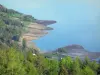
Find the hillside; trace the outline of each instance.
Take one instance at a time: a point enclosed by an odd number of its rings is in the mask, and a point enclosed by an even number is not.
[[[11,43],[11,39],[12,40],[18,41],[20,38],[20,37],[24,31],[25,26],[31,22],[35,22],[36,19],[30,15],[26,15],[18,12],[12,9],[8,9],[5,7],[1,5],[0,6],[0,24],[1,22],[0,27],[0,33],[1,31],[0,36],[0,42],[5,43]]]
[[[83,59],[87,56],[88,57],[92,60],[100,57],[100,52],[89,52],[88,50],[84,49],[85,48],[79,45],[73,44],[74,45],[70,45],[60,48],[57,49],[57,50],[50,52],[45,53],[46,58],[47,57],[56,59],[61,58],[68,56],[73,57],[71,58],[76,58],[77,56],[81,58],[82,59]]]
[[[47,30],[51,30],[54,29],[46,26],[54,23],[56,23],[56,21],[48,20],[38,20],[33,17],[34,16],[24,14],[19,12],[12,9],[9,9],[5,7],[2,5],[0,5],[0,33],[1,31],[0,36],[0,41],[1,43],[5,43],[9,45],[12,43],[12,40],[15,41],[19,42],[19,44],[22,44],[22,40],[25,39],[26,39],[28,45],[32,44],[34,44],[29,42],[36,39],[37,39],[47,34],[48,34]]]

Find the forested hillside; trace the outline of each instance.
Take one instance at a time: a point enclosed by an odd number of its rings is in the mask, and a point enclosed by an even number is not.
[[[27,47],[25,39],[23,39],[22,44],[22,46],[18,44],[19,39],[21,35],[24,31],[26,29],[24,29],[29,23],[34,22],[35,22],[36,19],[33,17],[32,16],[23,14],[11,9],[8,9],[1,5],[0,6],[0,75],[100,75],[100,62],[98,63],[95,61],[90,61],[88,57],[87,56],[84,60],[80,60],[79,56],[74,59],[70,58],[72,57],[67,56],[58,60],[49,59],[42,54],[37,51],[36,49]]]
[[[5,7],[1,5],[0,6],[0,41],[1,43],[5,43],[9,45],[10,45],[11,41],[13,40],[18,41],[20,36],[22,35],[20,34],[24,31],[24,27],[30,23],[30,22],[34,22],[35,21],[34,17],[33,17],[30,15],[26,15],[18,12],[12,9],[8,9]]]

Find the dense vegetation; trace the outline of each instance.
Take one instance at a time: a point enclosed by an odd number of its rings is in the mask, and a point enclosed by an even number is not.
[[[29,15],[25,15],[16,11],[12,10],[13,9],[8,9],[0,5],[0,75],[100,75],[100,64],[95,62],[96,61],[91,61],[86,57],[84,61],[79,59],[78,56],[76,59],[72,59],[72,58],[68,56],[62,59],[58,60],[49,59],[45,57],[36,50],[31,48],[27,48],[26,42],[24,38],[21,46],[16,42],[19,41],[19,37],[21,36],[22,31],[23,31],[25,26],[30,22],[34,22],[35,21],[34,17],[33,17]],[[47,28],[50,29],[52,28]]]
[[[21,36],[21,34],[24,30],[26,26],[27,25],[31,22],[34,22],[35,20],[35,18],[30,15],[26,15],[18,12],[14,10],[5,8],[4,6],[0,5],[0,41],[1,43],[5,43],[9,45],[10,45],[12,39],[13,40],[18,41],[20,36]]]
[[[27,50],[25,49],[23,53],[23,50],[19,50],[18,48],[14,48],[17,46],[11,48],[7,48],[2,46],[3,48],[0,47],[0,75],[99,75],[100,73],[100,64],[96,63],[95,61],[91,61],[86,57],[84,61],[80,60],[78,57],[75,59],[74,60],[70,57],[66,57],[60,60],[61,61],[49,59],[46,58],[42,55],[38,53],[34,53],[37,55],[33,55],[34,52],[30,51],[32,50]]]

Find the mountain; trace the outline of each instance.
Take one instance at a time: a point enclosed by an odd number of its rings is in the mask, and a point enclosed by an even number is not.
[[[67,56],[71,56],[73,58],[77,57],[77,56],[81,58],[82,59],[83,59],[87,56],[92,60],[100,57],[100,52],[90,52],[86,50],[83,46],[74,44],[73,45],[69,45],[61,48],[58,48],[57,50],[49,52],[44,53],[45,56],[49,58],[59,59],[60,58]]]

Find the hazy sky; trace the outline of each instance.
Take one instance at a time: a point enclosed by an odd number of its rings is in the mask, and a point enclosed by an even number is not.
[[[50,4],[51,5],[52,4],[54,6],[54,5],[66,5],[66,4],[70,4],[70,3],[77,3],[77,4],[89,4],[89,5],[95,5],[96,7],[100,7],[100,0],[0,0],[0,3],[3,3],[4,5],[6,5],[12,8],[13,5],[13,8],[17,8],[17,9],[20,9],[21,8],[21,9],[32,9],[32,8],[41,8],[42,7],[48,6]],[[51,7],[52,7],[52,6]]]
[[[76,16],[78,13],[80,18],[83,14],[84,17],[84,14],[89,15],[92,17],[90,18],[92,18],[97,15],[99,15],[97,14],[99,13],[94,11],[99,11],[100,9],[100,0],[0,0],[0,3],[4,5],[9,8],[15,9],[24,13],[26,13],[31,14],[37,18],[42,19],[54,19],[58,20],[57,19],[61,21],[63,14],[64,16],[66,12],[66,16],[67,18],[68,16],[67,14],[72,15],[75,20],[76,18],[75,14]],[[95,15],[93,16],[90,15]],[[37,15],[38,13],[38,17]]]

